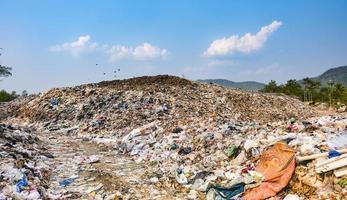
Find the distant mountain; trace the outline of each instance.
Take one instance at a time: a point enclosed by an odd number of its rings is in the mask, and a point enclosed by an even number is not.
[[[331,80],[335,83],[340,83],[347,87],[347,64],[346,66],[342,66],[334,68],[332,68],[328,70],[319,76],[318,77],[314,77],[311,79],[318,81],[322,83],[322,85],[326,85],[327,84],[329,80]]]
[[[249,90],[257,91],[263,88],[264,88],[265,84],[259,82],[253,81],[235,82],[229,80],[223,79],[205,79],[203,80],[198,80],[199,82],[212,83],[221,85],[227,87],[237,88]]]
[[[346,66],[342,66],[334,68],[332,68],[328,70],[319,76],[315,77],[311,77],[311,79],[318,81],[322,83],[322,85],[327,85],[329,81],[330,80],[331,80],[335,83],[340,83],[346,87],[347,87],[347,64]],[[257,91],[263,88],[264,88],[265,84],[258,82],[254,81],[236,82],[224,79],[206,79],[202,80],[198,80],[199,82],[212,83],[217,84],[228,87],[244,89],[249,90]],[[300,83],[303,84],[303,80],[299,80]]]

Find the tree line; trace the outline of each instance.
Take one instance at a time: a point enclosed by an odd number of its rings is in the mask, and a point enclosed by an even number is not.
[[[9,93],[4,90],[0,90],[0,102],[5,102],[10,101],[22,95],[23,96],[27,96],[28,94],[29,93],[25,90],[23,91],[21,95],[16,93],[16,91],[11,91],[13,92]],[[2,80],[1,78],[4,78],[12,76],[12,72],[11,74],[12,69],[11,67],[5,66],[0,64],[0,83]],[[0,53],[0,57],[2,54],[3,53]],[[0,50],[3,50],[1,47]]]
[[[11,93],[7,92],[4,90],[0,90],[0,102],[5,102],[10,101],[22,95],[23,96],[27,96],[28,94],[29,93],[25,90],[23,91],[21,95],[16,93],[16,91],[12,91]],[[7,77],[12,76],[11,69],[13,68],[1,65],[0,66],[0,78],[3,77]],[[1,78],[0,81],[2,81]]]
[[[323,85],[319,82],[309,78],[305,78],[300,82],[294,79],[289,80],[284,84],[277,84],[276,81],[272,80],[267,84],[266,83],[265,87],[260,91],[266,93],[280,93],[296,97],[301,100],[307,102],[313,103],[317,102],[321,102],[328,103],[332,105],[347,104],[347,88],[339,83],[334,83],[333,81],[329,81],[327,85]]]

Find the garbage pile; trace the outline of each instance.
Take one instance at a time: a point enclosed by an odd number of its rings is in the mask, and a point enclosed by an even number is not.
[[[45,162],[53,156],[44,148],[44,146],[41,141],[30,133],[21,129],[0,123],[0,195],[0,199],[6,199],[10,198],[17,199],[39,199],[43,197],[48,186],[50,173],[49,167]]]
[[[298,100],[285,96],[275,96],[227,88],[217,85],[203,84],[172,76],[155,76],[153,77],[142,77],[125,80],[118,80],[85,85],[69,88],[52,89],[21,107],[19,117],[35,122],[43,122],[46,129],[55,130],[70,127],[76,127],[77,132],[99,133],[104,131],[108,133],[125,129],[129,131],[132,127],[139,127],[159,119],[162,128],[167,131],[179,124],[185,125],[194,122],[215,118],[222,120],[232,119],[265,122],[288,118],[289,115],[303,118],[313,114],[311,109]]]
[[[4,120],[9,117],[15,117],[19,115],[20,109],[21,107],[31,101],[37,97],[37,95],[30,95],[26,97],[21,96],[9,102],[0,102],[0,120]]]
[[[310,199],[344,199],[347,195],[347,116],[342,113],[329,116],[316,116],[310,108],[299,101],[286,96],[274,96],[226,88],[216,85],[198,83],[170,76],[156,76],[104,82],[68,88],[53,89],[28,102],[21,105],[15,118],[7,118],[6,123],[20,123],[30,127],[34,127],[47,138],[48,148],[55,152],[54,158],[39,157],[43,163],[48,162],[54,172],[50,179],[51,183],[46,191],[50,198],[55,199],[66,197],[74,199],[86,198],[91,199],[113,198],[118,199],[197,199],[220,200],[235,199],[283,199],[287,200]],[[12,186],[22,179],[8,179],[1,179],[2,184]],[[94,150],[89,150],[88,144],[93,146]],[[42,198],[41,190],[36,189]],[[3,163],[14,163],[15,159],[8,162]]]
[[[74,143],[70,143],[71,137],[56,137],[55,134],[46,135],[41,135],[45,140],[39,139],[33,131],[33,128],[24,128],[14,127],[10,125],[0,124],[0,200],[15,199],[24,199],[28,200],[45,199],[114,199],[116,194],[112,191],[106,191],[104,185],[95,179],[106,172],[98,172],[93,164],[100,162],[100,158],[107,154],[107,152],[103,152],[98,149],[98,156],[94,155],[86,155],[86,145],[82,145],[84,143],[81,139],[75,138]],[[81,144],[81,146],[74,149],[70,147],[76,143]],[[94,174],[98,175],[97,177],[89,175]],[[119,182],[111,184],[120,185]],[[116,189],[121,189],[125,187],[119,187]]]
[[[168,184],[164,187],[171,188],[174,181],[183,187],[189,188],[187,196],[193,199],[198,198],[199,192],[207,193],[206,199],[232,199],[240,196],[244,199],[264,199],[275,196],[280,198],[295,199],[311,198],[318,199],[341,199],[347,195],[347,169],[346,155],[347,151],[347,116],[333,117],[324,117],[314,118],[309,121],[296,122],[293,118],[288,121],[276,122],[261,125],[256,123],[231,121],[225,124],[216,124],[212,121],[205,124],[196,124],[188,126],[177,127],[168,133],[154,122],[133,130],[128,134],[119,139],[115,137],[112,144],[120,152],[131,156],[139,163],[148,162],[152,167],[152,171],[147,178],[155,183]],[[93,137],[95,142],[111,142],[103,137]],[[323,160],[313,160],[319,158]]]

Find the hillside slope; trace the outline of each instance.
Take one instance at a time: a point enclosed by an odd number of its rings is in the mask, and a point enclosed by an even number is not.
[[[328,70],[319,76],[317,77],[311,78],[322,83],[322,85],[326,85],[327,84],[329,80],[331,80],[335,83],[340,83],[347,87],[347,64],[346,66],[342,66],[334,68],[332,68]]]
[[[205,79],[203,80],[199,80],[197,81],[208,83],[213,83],[227,87],[244,89],[246,90],[250,90],[257,91],[263,88],[264,88],[265,84],[259,82],[253,81],[236,82],[224,79]]]

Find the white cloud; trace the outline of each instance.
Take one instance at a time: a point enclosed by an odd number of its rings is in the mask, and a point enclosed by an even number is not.
[[[83,36],[79,36],[77,40],[72,42],[69,42],[57,45],[50,47],[50,51],[55,52],[67,52],[71,54],[73,56],[78,56],[83,53],[90,52],[94,50],[98,47],[98,44],[94,42],[95,43],[91,43],[90,41],[91,39],[90,35],[87,35]]]
[[[120,45],[115,45],[108,49],[107,52],[108,53],[110,57],[110,61],[117,61],[123,59],[147,60],[150,60],[158,58],[165,59],[168,54],[168,52],[166,49],[162,49],[158,47],[152,45],[148,43],[144,43],[144,44],[134,47],[128,47]]]
[[[232,35],[227,38],[218,39],[212,42],[207,50],[202,54],[207,57],[228,55],[232,54],[236,52],[245,53],[250,53],[259,49],[263,46],[266,41],[271,33],[275,31],[282,25],[282,21],[277,21],[275,20],[269,25],[262,27],[259,32],[254,35],[247,33],[241,37],[237,35]]]
[[[91,42],[91,38],[89,34],[84,36],[79,36],[77,40],[72,42],[67,42],[62,44],[54,45],[48,49],[52,52],[66,52],[74,56],[78,56],[84,53],[93,52],[97,50],[102,53],[108,55],[111,62],[112,62],[124,59],[143,60],[164,59],[168,56],[168,50],[157,47],[146,42],[140,45],[133,47],[129,47],[121,45],[99,44],[95,42]]]

